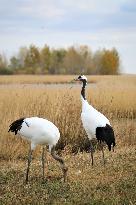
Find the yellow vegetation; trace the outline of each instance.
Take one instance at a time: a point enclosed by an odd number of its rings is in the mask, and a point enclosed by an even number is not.
[[[67,85],[66,84],[60,85],[53,85],[47,86],[40,84],[33,84],[29,85],[19,84],[5,84],[0,86],[0,121],[1,119],[0,128],[1,132],[0,139],[0,156],[6,158],[14,158],[25,155],[24,149],[26,149],[26,143],[18,137],[14,137],[12,133],[8,133],[8,127],[10,123],[18,118],[23,117],[39,116],[40,117],[46,118],[54,122],[58,127],[61,133],[61,138],[59,146],[63,147],[65,144],[69,147],[70,151],[80,148],[86,139],[85,133],[82,126],[80,118],[81,109],[80,92],[81,87],[77,84]],[[117,145],[126,145],[135,143],[135,137],[134,133],[136,129],[135,121],[136,115],[136,76],[88,76],[90,82],[96,82],[88,84],[87,91],[87,98],[90,103],[109,118],[114,128],[117,138]],[[8,76],[6,82],[11,83],[27,82],[32,83],[37,82],[42,83],[45,78],[47,82],[62,82],[61,79],[65,82],[70,82],[73,78],[73,76],[64,76],[64,80],[62,76],[33,76],[25,76]],[[0,81],[3,82],[4,77],[1,77]],[[20,144],[23,143],[23,146]]]
[[[135,204],[136,200],[135,178],[136,136],[136,75],[129,76],[88,76],[89,82],[87,89],[87,98],[90,103],[109,118],[113,127],[115,132],[117,145],[114,153],[105,150],[105,155],[107,162],[104,168],[102,164],[102,157],[100,152],[96,150],[95,155],[95,163],[93,169],[90,164],[90,154],[85,152],[74,155],[70,152],[77,151],[82,147],[87,138],[81,123],[80,114],[81,110],[80,93],[81,88],[78,84],[48,85],[44,85],[41,83],[63,83],[70,82],[74,76],[0,76],[0,135],[0,168],[1,193],[0,204],[87,204],[104,205]],[[28,143],[24,140],[8,132],[10,123],[20,117],[35,116],[44,117],[52,121],[58,126],[61,133],[61,139],[59,143],[59,147],[66,145],[62,153],[69,168],[68,177],[68,181],[64,184],[59,177],[60,170],[56,162],[55,163],[49,154],[46,155],[47,159],[46,171],[47,181],[41,185],[42,176],[41,165],[39,164],[40,150],[39,146],[34,153],[34,159],[31,167],[30,178],[30,184],[27,185],[23,184],[24,180],[24,169],[26,164],[22,158],[26,160],[28,149]]]

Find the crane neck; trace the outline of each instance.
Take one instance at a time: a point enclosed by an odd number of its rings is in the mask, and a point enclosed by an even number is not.
[[[83,85],[81,91],[81,96],[82,108],[82,112],[85,112],[89,110],[87,109],[91,110],[94,110],[93,106],[90,104],[88,102],[85,95],[85,88],[87,84],[86,80],[82,81],[83,83]]]
[[[83,85],[81,91],[81,96],[82,96],[85,101],[86,99],[85,92],[85,88],[87,84],[86,80],[83,80]]]

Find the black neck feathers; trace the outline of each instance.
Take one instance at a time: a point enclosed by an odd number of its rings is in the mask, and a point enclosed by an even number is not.
[[[84,100],[86,100],[85,93],[85,87],[87,84],[86,80],[81,81],[83,82],[82,91],[81,89],[81,94]]]
[[[21,118],[15,121],[11,124],[8,132],[11,132],[9,131],[14,132],[15,132],[15,136],[17,133],[21,128],[25,118]],[[28,125],[27,124],[27,126],[28,126]]]

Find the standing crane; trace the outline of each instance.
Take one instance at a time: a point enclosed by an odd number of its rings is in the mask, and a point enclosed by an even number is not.
[[[90,147],[92,163],[93,166],[93,156],[94,148],[92,142],[93,139],[98,139],[96,140],[100,143],[103,155],[104,164],[105,164],[104,153],[102,142],[105,142],[108,146],[109,151],[111,151],[111,147],[112,145],[114,149],[115,143],[115,138],[113,129],[110,124],[109,120],[101,113],[97,111],[94,107],[87,102],[85,94],[85,89],[87,84],[87,80],[86,76],[82,75],[81,75],[77,78],[73,80],[82,82],[81,97],[82,105],[82,109],[81,118],[83,126],[90,140]]]
[[[9,131],[7,132],[11,132],[10,131],[20,135],[24,138],[31,142],[30,151],[29,149],[28,158],[28,162],[26,174],[26,183],[28,182],[28,178],[30,166],[31,163],[33,150],[35,149],[37,145],[41,145],[43,146],[42,157],[43,178],[44,181],[44,157],[45,145],[49,145],[49,150],[53,158],[59,162],[62,170],[63,171],[64,181],[65,181],[68,169],[65,165],[64,161],[62,158],[55,154],[55,146],[57,143],[60,137],[60,133],[57,127],[51,122],[46,119],[41,118],[37,117],[31,117],[29,118],[21,118],[13,122],[12,123],[9,127]]]

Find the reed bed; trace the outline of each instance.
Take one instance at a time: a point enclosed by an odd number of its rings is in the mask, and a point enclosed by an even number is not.
[[[50,83],[70,83],[73,78],[75,78],[75,75],[0,75],[0,84],[31,84],[36,83],[34,84],[45,83],[45,84]],[[89,82],[95,82],[100,83],[101,81],[104,86],[104,83],[107,87],[107,83],[110,85],[115,84],[120,82],[122,86],[122,82],[123,84],[124,85],[129,85],[133,83],[136,83],[136,75],[114,75],[116,76],[110,75],[102,75],[104,76],[96,75],[87,75],[88,81]]]
[[[38,83],[36,84],[41,83],[64,83],[68,82],[72,79],[71,77],[73,76],[69,75],[2,75],[4,76],[0,76],[0,83],[3,84],[29,84]]]
[[[0,137],[0,158],[12,158],[25,157],[28,144],[19,137],[14,137],[12,133],[8,133],[8,128],[11,122],[21,117],[26,117],[37,116],[49,119],[57,125],[61,133],[61,138],[56,148],[58,150],[67,149],[69,153],[73,152],[76,153],[79,151],[87,150],[89,143],[85,132],[82,126],[80,116],[81,111],[80,92],[81,87],[74,84],[70,86],[64,86],[55,85],[50,87],[34,86],[27,86],[19,85],[12,88],[12,84],[7,87],[1,86],[0,91],[0,118],[1,122],[0,127],[1,132]],[[136,84],[135,85],[136,77],[134,76],[113,76],[111,82],[111,76],[103,76],[103,81],[101,76],[96,76],[97,82],[88,85],[87,90],[87,97],[89,102],[101,112],[105,114],[110,120],[114,128],[117,139],[117,146],[123,146],[134,145],[136,141],[135,133],[136,129]],[[67,78],[71,80],[73,76]],[[22,76],[20,79],[22,83]],[[39,78],[39,76],[33,76]],[[98,81],[98,78],[102,79]],[[89,76],[90,80],[91,76]]]

